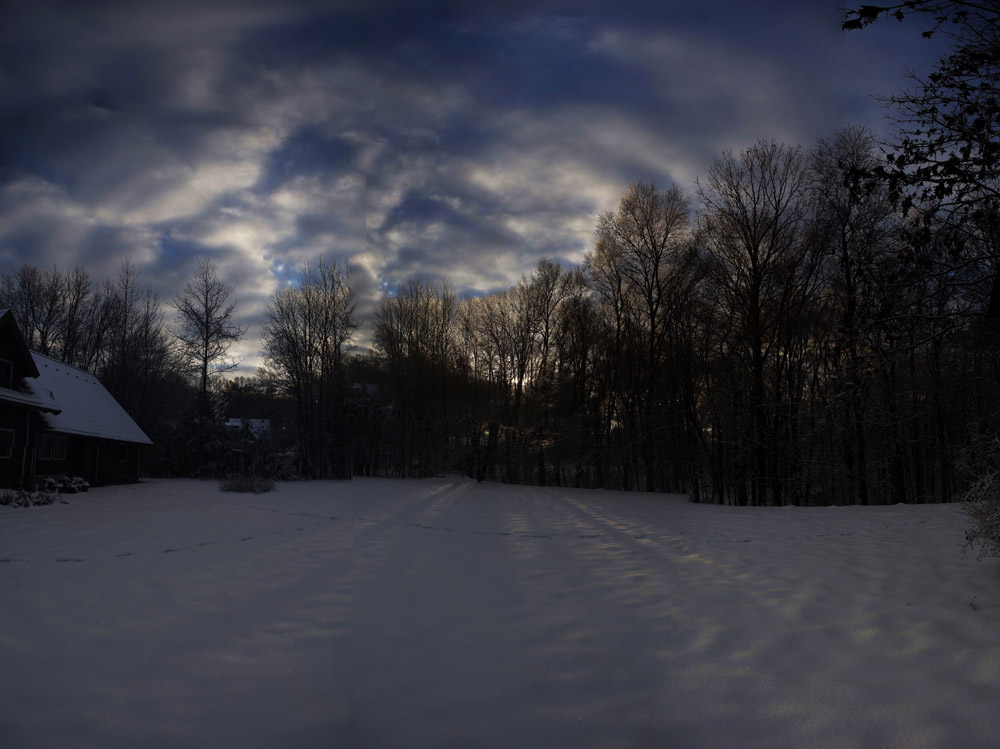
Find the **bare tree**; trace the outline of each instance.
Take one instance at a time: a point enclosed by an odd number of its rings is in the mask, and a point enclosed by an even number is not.
[[[879,161],[873,136],[864,127],[852,126],[835,131],[830,138],[820,139],[809,154],[809,190],[814,212],[815,239],[826,260],[822,269],[825,289],[824,309],[830,313],[830,331],[824,347],[829,368],[829,387],[824,388],[834,411],[840,414],[842,467],[834,475],[843,476],[845,485],[842,489],[853,503],[868,504],[870,491],[868,429],[872,416],[869,412],[870,386],[864,375],[873,366],[872,353],[884,349],[869,345],[875,319],[879,318],[877,284],[883,268],[891,259],[891,236],[898,231],[898,223],[885,180],[869,177],[878,171]]]
[[[399,475],[431,476],[444,467],[441,463],[449,451],[448,438],[452,436],[449,423],[450,385],[455,370],[457,350],[457,301],[446,281],[439,284],[411,280],[380,300],[375,316],[373,341],[376,350],[391,373],[398,449],[395,461]]]
[[[809,244],[803,241],[807,211],[805,163],[799,149],[761,141],[738,155],[727,149],[711,167],[706,185],[699,185],[699,196],[703,205],[701,238],[711,258],[712,280],[718,296],[717,305],[732,315],[732,349],[742,360],[736,365],[748,373],[747,431],[736,438],[746,461],[737,471],[736,482],[740,504],[747,502],[747,488],[751,504],[784,503],[779,462],[785,458],[777,442],[784,432],[782,400],[787,398],[788,357],[797,351],[788,336],[795,335],[813,289],[815,265],[809,262]]]
[[[280,385],[296,401],[300,467],[306,476],[347,478],[351,474],[346,428],[341,411],[345,387],[345,354],[357,326],[347,269],[320,260],[317,266],[307,266],[297,285],[277,290],[265,312],[262,337],[268,371]]]
[[[692,271],[694,256],[687,238],[688,200],[677,187],[662,191],[651,184],[635,183],[626,190],[616,211],[602,213],[597,226],[598,246],[588,260],[591,273],[615,317],[617,345],[620,349],[628,341],[634,348],[635,359],[627,365],[634,392],[629,409],[645,469],[644,484],[647,492],[658,488],[655,475],[660,461],[656,434],[662,427],[665,396],[668,400],[674,384],[664,382],[664,358],[667,354],[667,336],[683,311],[693,280]],[[618,387],[626,385],[619,371]]]
[[[21,328],[29,348],[46,355],[52,354],[51,346],[59,321],[59,306],[61,274],[54,267],[52,271],[44,272],[29,264],[24,264],[11,274],[4,274],[0,288],[0,304],[12,310]]]
[[[196,271],[184,287],[183,294],[174,298],[172,303],[177,312],[177,325],[175,334],[181,345],[181,353],[191,372],[195,374],[199,385],[199,410],[202,417],[209,418],[213,415],[209,389],[212,378],[223,372],[235,369],[241,363],[226,358],[231,345],[240,340],[248,329],[233,322],[237,308],[235,302],[228,302],[234,288],[218,279],[214,265],[207,258],[199,258]]]
[[[566,284],[560,267],[544,257],[537,265],[529,280],[529,284],[536,309],[535,316],[538,321],[537,365],[532,378],[536,398],[544,405],[552,401],[556,363],[554,353],[554,348],[558,309],[566,293]]]
[[[95,319],[100,302],[88,272],[83,268],[78,266],[65,277],[65,312],[60,354],[63,361],[90,371],[93,367],[99,351],[98,332]]]

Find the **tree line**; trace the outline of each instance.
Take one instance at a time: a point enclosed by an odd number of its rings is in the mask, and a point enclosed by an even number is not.
[[[848,12],[845,29],[862,28],[885,17],[928,17],[928,34],[948,34],[953,46],[928,77],[887,102],[898,141],[888,148],[859,126],[840,129],[807,149],[763,140],[740,152],[722,151],[692,194],[637,182],[596,222],[594,243],[579,268],[544,260],[505,291],[460,299],[445,281],[409,280],[381,299],[369,324],[372,352],[356,350],[359,328],[346,267],[321,260],[269,300],[260,334],[266,363],[254,377],[223,377],[239,364],[227,352],[248,331],[235,323],[232,290],[203,259],[181,293],[164,306],[127,260],[114,280],[94,281],[84,268],[42,270],[29,265],[0,275],[0,305],[12,309],[32,349],[95,373],[157,444],[146,470],[165,475],[215,475],[253,465],[276,475],[331,478],[355,475],[430,476],[454,470],[481,480],[689,493],[694,501],[757,505],[947,501],[976,478],[977,447],[995,441],[1000,371],[996,317],[1000,317],[998,162],[1000,7],[961,0],[907,0]],[[236,441],[220,422],[223,416],[269,417],[275,427],[266,439],[242,431]]]
[[[27,263],[16,270],[0,274],[0,307],[11,309],[30,349],[96,375],[135,420],[149,431],[167,420],[186,387],[183,367],[164,317],[160,301],[149,284],[141,283],[140,274],[129,259],[124,259],[114,280],[94,280],[83,266],[65,272],[56,267],[43,271]]]
[[[629,187],[617,207],[598,218],[595,244],[582,267],[565,270],[546,260],[506,292],[457,301],[446,285],[411,282],[381,301],[374,325],[377,358],[394,377],[387,385],[395,419],[374,466],[391,475],[425,475],[460,468],[469,475],[488,480],[689,493],[695,501],[758,505],[942,501],[958,488],[957,460],[971,435],[995,431],[997,363],[994,332],[984,320],[992,277],[991,248],[966,225],[960,235],[948,221],[935,226],[895,199],[871,134],[849,126],[807,150],[763,141],[739,153],[726,151],[715,161],[690,202],[679,190],[638,183]]]
[[[490,481],[689,493],[694,501],[757,505],[946,501],[961,487],[960,457],[973,436],[994,433],[1000,371],[995,331],[985,319],[994,268],[989,214],[958,223],[899,201],[871,133],[848,126],[808,149],[762,141],[740,152],[723,151],[690,198],[677,189],[636,182],[597,221],[594,244],[580,267],[565,268],[547,259],[503,292],[459,299],[445,281],[410,280],[381,299],[370,323],[372,352],[355,350],[359,330],[346,267],[321,260],[271,297],[260,332],[266,365],[253,377],[223,378],[237,364],[227,352],[247,331],[233,322],[232,290],[203,259],[165,319],[160,302],[127,260],[115,281],[93,282],[81,267],[68,272],[24,266],[0,277],[0,304],[12,309],[32,349],[95,373],[158,445],[147,470],[168,474],[216,474],[234,469],[232,435],[220,426],[222,416],[271,418],[272,469],[306,477],[428,476],[451,471]]]

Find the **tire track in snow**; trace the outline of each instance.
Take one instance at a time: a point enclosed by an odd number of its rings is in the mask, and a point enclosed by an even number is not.
[[[350,518],[345,516],[292,510],[258,505],[233,505],[246,509],[286,516],[315,519],[313,527],[328,523],[350,522],[486,538],[535,540],[540,541],[582,541],[600,543],[610,540],[625,541],[647,541],[653,544],[707,546],[759,543],[778,543],[829,538],[862,538],[887,532],[891,533],[908,526],[924,525],[934,520],[930,518],[893,523],[883,518],[874,519],[870,524],[848,530],[801,532],[759,535],[753,527],[745,535],[733,536],[715,535],[712,518],[698,517],[693,527],[678,531],[673,535],[659,535],[646,522],[632,520],[627,522],[614,517],[613,509],[602,505],[588,506],[556,494],[551,500],[533,504],[533,515],[526,527],[544,526],[538,530],[522,530],[515,527],[487,528],[482,527],[458,528],[449,523],[439,524],[355,515]],[[233,544],[266,539],[280,534],[304,532],[310,525],[291,528],[283,528],[225,539],[206,540],[187,545],[167,545],[153,553],[174,554],[223,543]],[[63,556],[51,561],[58,563],[86,563],[133,557],[152,551],[146,548],[93,557]],[[27,558],[0,557],[0,563],[33,564],[46,562]],[[545,529],[544,525],[556,525],[563,520],[571,526],[570,530]],[[429,497],[422,503],[427,508],[432,507],[435,497]],[[757,508],[764,511],[781,511],[790,508]],[[679,512],[678,522],[684,524],[687,518]]]

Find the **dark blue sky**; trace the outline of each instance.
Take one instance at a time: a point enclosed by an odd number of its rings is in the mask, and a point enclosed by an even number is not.
[[[0,12],[0,268],[83,264],[98,278],[113,276],[126,255],[167,301],[194,269],[196,256],[209,256],[232,285],[252,336],[241,347],[252,373],[260,313],[275,288],[320,256],[348,265],[362,315],[381,291],[412,276],[447,277],[462,294],[505,288],[544,257],[577,264],[591,246],[597,213],[614,207],[628,183],[640,179],[692,190],[722,148],[739,150],[762,138],[807,146],[838,127],[857,122],[888,138],[876,94],[890,94],[906,85],[905,69],[925,70],[941,49],[920,38],[920,21],[886,22],[860,32],[841,33],[843,0],[654,2],[579,0],[572,2],[233,1],[85,2],[8,2]]]

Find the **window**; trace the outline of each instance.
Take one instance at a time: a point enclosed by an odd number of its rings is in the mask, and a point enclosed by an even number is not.
[[[52,435],[44,434],[39,436],[38,445],[38,459],[43,460],[50,460],[52,451]]]
[[[0,359],[0,387],[11,389],[13,388],[13,366],[11,361],[3,359]]]
[[[128,453],[128,444],[124,442],[119,443],[119,447],[118,456],[119,462],[123,462],[127,461]]]
[[[67,438],[64,436],[48,434],[44,434],[39,437],[38,448],[38,460],[47,460],[60,461],[65,460],[66,454]]]
[[[0,459],[11,459],[13,455],[14,441],[15,432],[11,429],[0,429]]]

